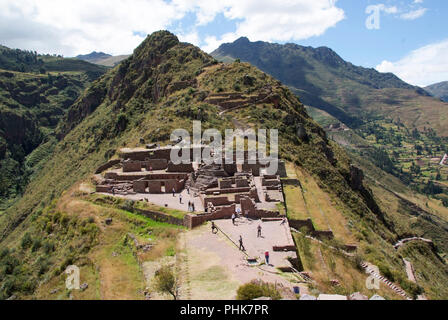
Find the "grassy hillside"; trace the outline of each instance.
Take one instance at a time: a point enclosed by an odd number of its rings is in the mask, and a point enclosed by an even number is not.
[[[21,195],[30,177],[39,166],[51,153],[56,141],[53,132],[69,107],[74,103],[91,81],[102,75],[107,69],[81,61],[50,56],[42,56],[35,53],[9,49],[1,46],[0,51],[0,178],[0,209],[9,206],[8,201]]]
[[[90,86],[71,108],[56,132],[61,141],[56,144],[52,155],[30,183],[23,197],[13,206],[0,215],[0,245],[7,249],[0,263],[7,267],[14,261],[12,268],[3,268],[0,277],[0,291],[3,298],[15,294],[20,298],[45,297],[53,290],[63,287],[63,268],[71,262],[85,267],[90,287],[77,298],[99,297],[104,298],[122,297],[135,298],[135,293],[142,290],[138,267],[140,259],[154,259],[130,254],[126,233],[130,231],[142,238],[150,232],[160,237],[158,255],[172,257],[176,239],[172,226],[164,226],[158,233],[148,220],[139,222],[125,217],[132,213],[132,205],[89,198],[79,185],[89,185],[89,179],[97,166],[114,157],[119,148],[138,146],[142,138],[146,142],[167,143],[173,129],[182,128],[192,131],[192,120],[202,120],[204,130],[212,127],[222,131],[236,126],[279,129],[280,156],[295,166],[303,176],[297,178],[309,181],[308,189],[325,197],[312,204],[315,209],[325,205],[346,222],[332,220],[325,214],[339,241],[352,240],[359,244],[359,255],[382,266],[382,270],[391,272],[409,291],[418,292],[406,282],[400,258],[393,247],[399,236],[387,212],[380,209],[372,193],[363,181],[358,171],[351,168],[348,156],[340,147],[328,140],[323,129],[308,116],[304,107],[291,91],[274,79],[247,63],[220,64],[213,58],[192,45],[181,43],[171,33],[163,31],[150,35],[134,52],[132,56]],[[208,95],[235,91],[250,97],[263,93],[267,94],[265,99],[223,113],[220,107],[205,102]],[[53,238],[58,246],[58,251],[49,251],[47,268],[38,268],[41,255],[39,239]],[[119,219],[117,229],[104,226],[104,220],[113,210],[115,219]],[[127,287],[114,285],[114,279],[120,279],[120,274],[127,276]],[[108,267],[111,257],[118,257],[116,263],[118,270]],[[362,273],[357,272],[353,286],[347,286],[348,291],[358,284]],[[88,238],[80,243],[79,233]],[[337,267],[337,274],[347,269]],[[448,284],[448,279],[441,277],[440,281]],[[59,298],[69,298],[69,292]],[[71,254],[63,258],[64,252]],[[324,224],[325,219],[316,223]]]

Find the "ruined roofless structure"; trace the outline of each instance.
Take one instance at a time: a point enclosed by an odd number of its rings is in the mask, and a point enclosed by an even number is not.
[[[111,160],[96,170],[96,192],[115,195],[123,197],[137,195],[151,200],[151,194],[166,194],[183,192],[186,188],[199,198],[204,210],[209,214],[213,213],[220,218],[229,218],[239,208],[242,214],[253,217],[275,217],[279,216],[277,204],[284,201],[280,176],[287,176],[284,161],[278,161],[278,175],[265,175],[266,166],[259,163],[248,164],[246,151],[244,164],[224,164],[215,164],[209,165],[193,161],[194,150],[190,147],[190,157],[191,163],[186,164],[182,163],[177,165],[171,162],[172,147],[143,148],[126,148],[119,150],[120,159]],[[200,146],[201,152],[204,150],[205,146]]]

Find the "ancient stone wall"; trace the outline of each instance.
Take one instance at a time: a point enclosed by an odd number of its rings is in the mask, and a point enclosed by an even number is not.
[[[230,193],[228,194],[237,193],[246,193],[250,191],[252,189],[249,187],[245,188],[232,188],[228,189],[212,190],[207,190],[206,189],[205,194],[209,195],[218,194],[225,194]]]
[[[145,180],[179,180],[186,179],[188,178],[188,174],[184,173],[158,173],[142,172],[138,174],[120,174],[115,172],[111,174],[110,179],[118,180],[123,181],[130,181],[139,180],[143,178]],[[106,179],[108,179],[107,176]]]
[[[271,180],[269,180],[265,178],[263,178],[262,181],[262,186],[274,186],[279,187],[281,182],[280,181],[279,179]]]
[[[286,165],[284,161],[279,161],[278,164],[278,168],[277,175],[278,175],[282,178],[286,178],[287,176]]]
[[[143,162],[143,165],[149,172],[152,167],[152,170],[164,170],[168,168],[168,161],[165,159],[150,159]]]
[[[110,180],[117,180],[118,176],[119,175],[115,172],[106,172],[105,175],[105,179]]]
[[[249,187],[249,181],[246,179],[236,179],[235,181],[237,189],[238,188],[242,188]]]
[[[232,180],[230,179],[223,179],[219,180],[219,188],[222,189],[227,189],[232,188]]]
[[[330,230],[316,230],[313,224],[311,219],[306,219],[308,220],[289,220],[289,223],[291,227],[297,230],[299,230],[302,228],[306,228],[308,233],[309,233],[314,237],[320,239],[333,239],[334,235],[332,231]]]
[[[194,172],[194,169],[192,163],[188,164],[180,164],[176,165],[171,162],[169,162],[167,172],[175,172],[190,173]]]
[[[225,164],[224,160],[223,162],[223,168],[224,170],[228,175],[233,176],[237,171],[237,165],[235,164]]]
[[[260,171],[261,165],[259,164],[248,164],[244,163],[246,164],[242,164],[242,170],[247,172],[251,172],[253,176],[260,176]]]
[[[150,194],[158,194],[162,193],[162,181],[160,180],[150,180],[148,181],[147,182],[148,186],[148,190]]]
[[[184,225],[184,220],[179,218],[174,217],[163,213],[147,210],[139,209],[135,208],[137,209],[133,209],[139,214],[145,216],[153,220],[170,224],[182,226]]]
[[[205,198],[204,201],[204,207],[208,207],[208,203],[212,203],[214,207],[221,206],[225,206],[230,205],[232,204],[232,200],[231,202],[228,197],[225,196],[221,197],[213,197]]]
[[[121,162],[121,159],[113,159],[115,160],[110,160],[106,163],[97,168],[97,171],[96,169],[95,174],[98,174],[105,171],[105,170],[109,169],[118,164]]]
[[[219,207],[215,212],[207,214],[191,215],[186,215],[184,219],[184,224],[187,228],[191,229],[201,225],[208,221],[224,219],[230,219],[235,212],[236,208],[235,204],[232,205]]]
[[[142,170],[142,162],[140,161],[124,161],[123,164],[123,172],[141,172]]]
[[[147,181],[143,181],[139,180],[140,181],[134,181],[133,184],[133,188],[134,192],[139,193],[146,193],[146,189],[148,185],[148,183]]]
[[[171,193],[173,189],[174,189],[176,193],[177,193],[181,192],[184,188],[185,184],[185,180],[165,180],[164,185],[165,183],[165,193]]]
[[[96,192],[101,193],[110,193],[112,188],[112,186],[108,185],[97,185],[96,188]]]

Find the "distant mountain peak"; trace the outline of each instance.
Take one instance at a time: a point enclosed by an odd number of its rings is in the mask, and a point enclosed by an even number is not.
[[[433,84],[426,87],[424,89],[433,96],[439,98],[443,101],[448,102],[448,81],[444,81],[442,82]]]
[[[246,37],[241,37],[239,38],[233,42],[236,43],[240,43],[238,44],[246,43],[250,43],[250,40]]]
[[[99,59],[103,59],[107,58],[112,57],[112,55],[104,53],[105,52],[98,52],[94,51],[88,54],[75,56],[77,57],[76,58],[83,60],[84,60],[91,62],[88,60]]]

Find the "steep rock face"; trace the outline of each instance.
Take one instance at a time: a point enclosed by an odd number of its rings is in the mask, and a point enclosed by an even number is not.
[[[5,111],[0,112],[0,135],[8,142],[10,146],[15,145],[20,146],[25,154],[30,153],[33,149],[39,145],[42,139],[42,135],[39,129],[36,119],[30,113],[18,114],[11,112],[5,110]]]

